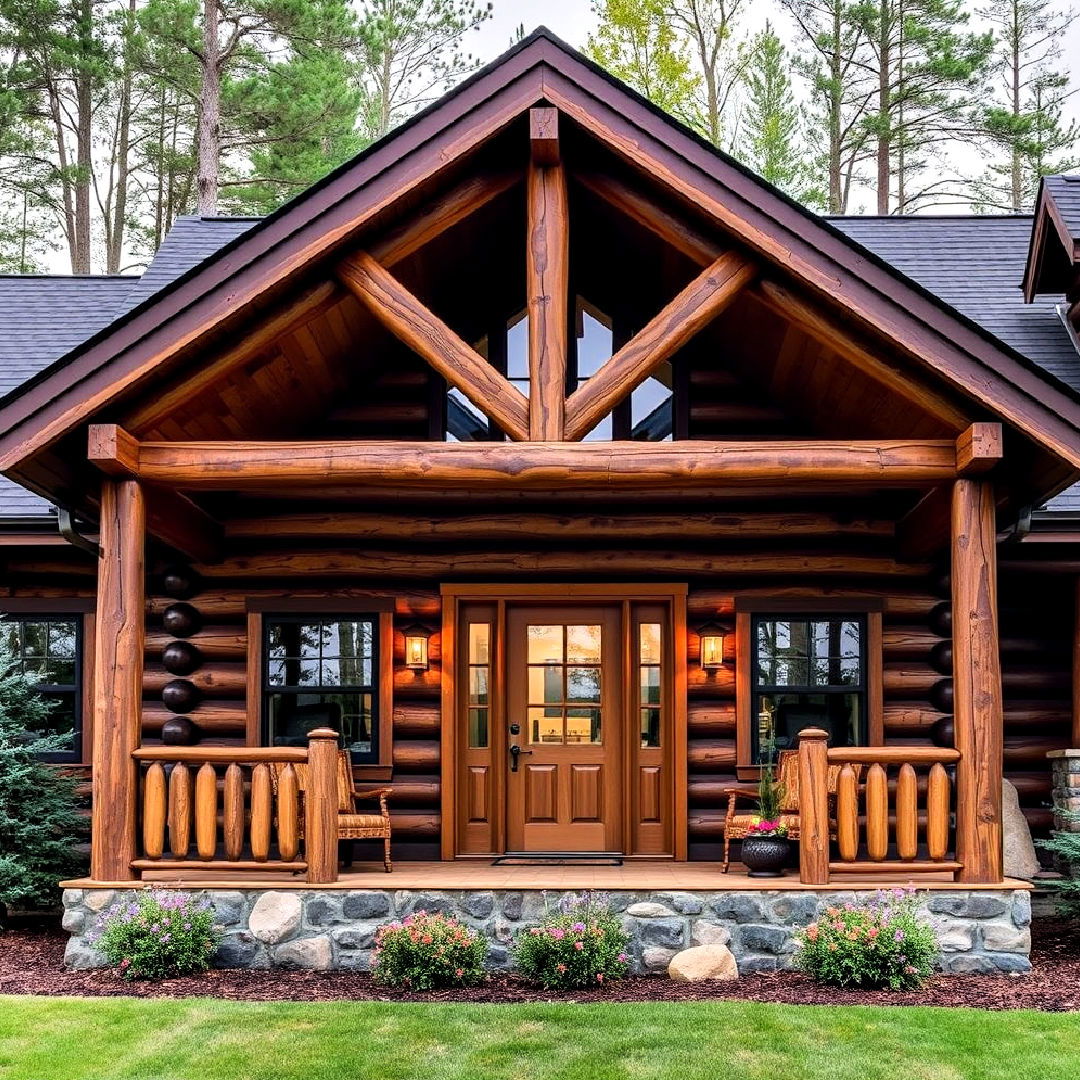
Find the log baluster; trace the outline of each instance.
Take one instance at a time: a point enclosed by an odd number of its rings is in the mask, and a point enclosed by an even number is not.
[[[819,728],[809,728],[801,731],[799,740],[800,842],[800,880],[805,884],[827,884],[829,880],[829,833],[827,779],[828,771],[828,732]]]
[[[147,858],[161,858],[164,848],[166,813],[166,781],[164,768],[160,763],[156,762],[151,764],[144,778],[142,818],[143,832],[143,850]]]
[[[196,847],[199,859],[206,861],[212,860],[216,852],[217,829],[217,775],[214,766],[208,762],[201,766],[196,776],[195,795],[195,821]]]
[[[227,859],[235,861],[239,858],[244,846],[245,816],[243,772],[239,764],[234,762],[227,767],[225,775],[224,788],[223,833],[225,855]]]
[[[951,785],[947,771],[941,763],[935,763],[929,771],[927,794],[927,819],[926,834],[928,853],[931,861],[943,861],[948,851],[950,815]]]
[[[838,847],[840,858],[845,861],[854,861],[857,855],[859,840],[858,801],[858,779],[854,768],[848,763],[841,767],[837,784],[837,829]]]
[[[888,781],[886,772],[880,763],[874,762],[868,771],[865,788],[866,820],[866,838],[867,854],[871,861],[878,862],[885,860],[888,849]]]
[[[268,859],[270,847],[272,818],[272,792],[269,766],[261,763],[254,767],[251,780],[251,806],[250,843],[253,860],[263,862]]]
[[[173,859],[185,859],[189,853],[191,830],[192,788],[190,769],[185,763],[177,762],[173,767],[169,780],[169,815],[168,819],[170,852]]]
[[[296,770],[291,763],[283,767],[278,781],[277,802],[277,834],[279,853],[282,860],[289,861],[296,859],[299,849],[299,788]]]
[[[900,768],[897,784],[895,809],[896,817],[896,834],[897,854],[901,860],[914,860],[918,851],[917,777],[913,766],[906,762]]]

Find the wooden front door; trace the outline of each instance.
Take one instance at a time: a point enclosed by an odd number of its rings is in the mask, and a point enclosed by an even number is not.
[[[506,834],[509,852],[623,851],[621,791],[623,722],[621,695],[623,685],[621,611],[620,606],[566,606],[510,607],[507,612],[507,811]]]

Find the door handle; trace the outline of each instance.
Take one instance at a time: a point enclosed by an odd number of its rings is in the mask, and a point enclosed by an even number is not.
[[[517,773],[519,769],[519,760],[521,755],[526,754],[531,754],[532,750],[522,750],[521,746],[515,743],[510,746],[511,764],[511,772]]]

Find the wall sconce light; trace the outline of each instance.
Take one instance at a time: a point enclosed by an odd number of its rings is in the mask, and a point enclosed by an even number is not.
[[[429,669],[429,640],[433,633],[421,624],[412,624],[403,630],[405,642],[405,666],[415,672],[423,672]]]
[[[703,669],[708,671],[721,669],[724,662],[724,647],[725,629],[718,624],[714,623],[708,623],[700,628],[700,662]]]

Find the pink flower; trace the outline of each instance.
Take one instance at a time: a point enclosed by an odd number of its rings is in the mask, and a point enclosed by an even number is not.
[[[566,965],[562,963],[559,963],[556,968],[559,974],[565,973],[567,969]]]
[[[598,982],[602,983],[604,979],[603,973],[597,973],[596,978]]]
[[[465,971],[461,968],[457,968],[459,969],[456,969],[456,976],[459,978],[463,977]]]
[[[575,949],[578,951],[582,951],[584,948],[584,942],[580,940],[574,942]]]

